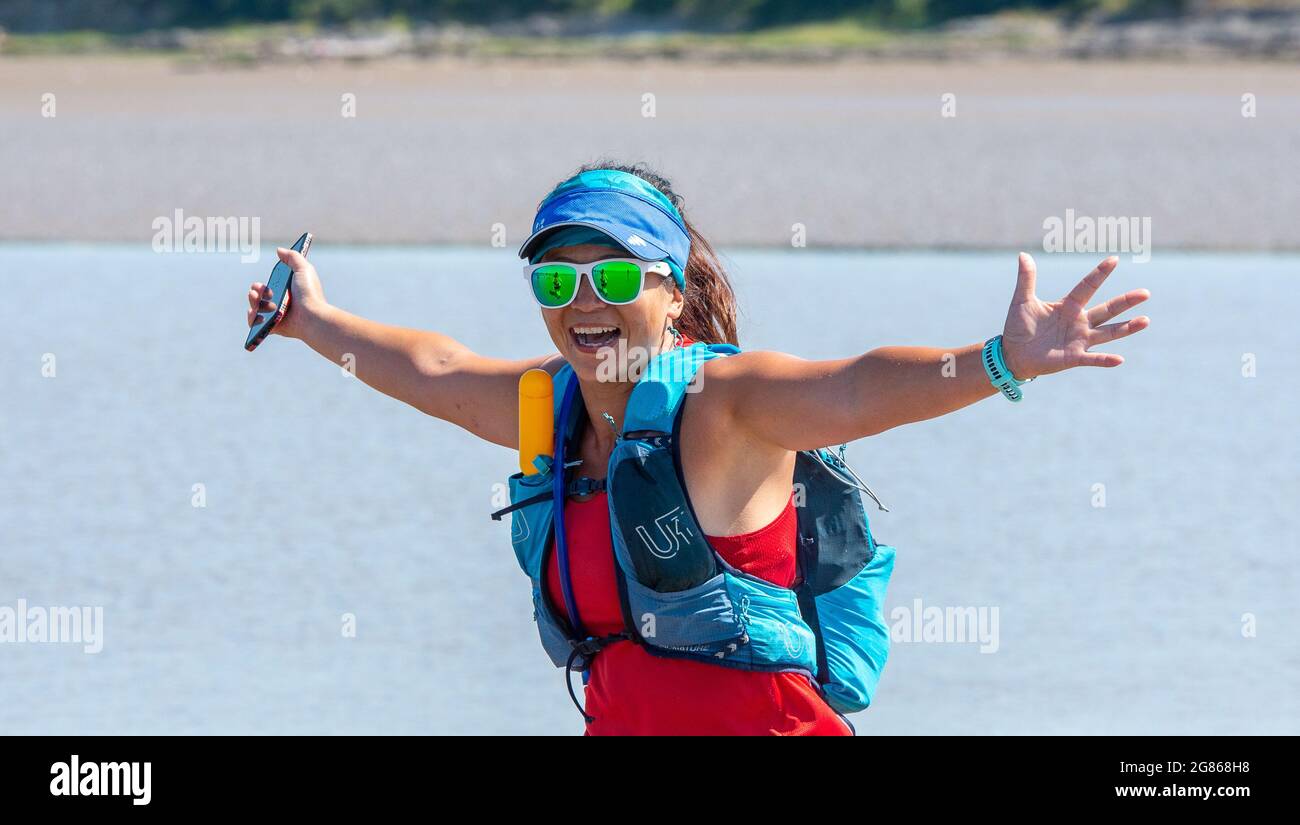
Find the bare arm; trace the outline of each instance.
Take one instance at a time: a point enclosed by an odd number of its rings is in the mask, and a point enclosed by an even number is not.
[[[314,318],[303,339],[311,348],[336,364],[342,364],[345,354],[352,355],[356,377],[380,392],[404,402],[429,415],[453,423],[486,440],[510,448],[518,448],[518,381],[523,372],[551,360],[558,364],[558,355],[512,360],[490,358],[477,354],[447,335],[381,324],[332,307]]]
[[[282,260],[294,267],[294,283],[289,312],[275,333],[299,339],[335,364],[352,364],[356,377],[375,389],[435,417],[449,421],[486,440],[510,448],[518,448],[517,384],[521,373],[532,367],[559,368],[559,354],[517,360],[497,359],[478,355],[456,340],[442,334],[387,325],[356,316],[326,303],[315,269],[298,253],[279,249]],[[262,284],[253,284],[249,291],[250,323],[263,291]]]
[[[809,361],[775,352],[752,352],[708,363],[702,380],[709,382],[714,402],[725,405],[727,417],[762,441],[789,450],[808,449],[865,437],[904,424],[944,415],[995,394],[981,361],[982,342],[951,349],[919,347],[885,347],[851,358],[827,361]],[[1003,332],[1004,355],[1013,375],[1022,380],[1079,366],[1116,367],[1124,361],[1119,355],[1087,352],[1089,347],[1136,333],[1148,325],[1147,317],[1109,324],[1104,322],[1147,299],[1147,290],[1134,290],[1086,310],[1085,305],[1116,265],[1116,258],[1107,258],[1058,303],[1041,302],[1034,294],[1035,268],[1031,257],[1022,253],[1017,286]]]
[[[915,347],[883,347],[852,358],[814,362],[779,352],[754,351],[710,363],[703,379],[713,398],[730,404],[731,418],[763,441],[788,450],[800,450],[852,441],[904,424],[944,415],[995,393],[980,363],[981,343],[954,349]]]

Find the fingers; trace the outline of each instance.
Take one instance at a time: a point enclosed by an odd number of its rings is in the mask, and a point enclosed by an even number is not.
[[[1111,323],[1089,330],[1087,346],[1094,346],[1129,336],[1146,328],[1150,321],[1146,315],[1124,322]]]
[[[260,303],[269,302],[272,296],[271,288],[267,285],[262,283],[253,283],[248,290],[247,297],[250,307],[255,307]]]
[[[1036,263],[1028,253],[1020,252],[1018,261],[1019,265],[1017,283],[1013,298],[1016,303],[1032,299],[1035,294],[1036,278]]]
[[[276,305],[272,302],[273,292],[269,286],[261,283],[255,283],[250,286],[247,296],[249,307],[247,313],[248,323],[250,327],[257,323],[259,314],[276,310]]]
[[[307,264],[306,259],[301,253],[290,249],[282,248],[277,248],[276,252],[279,260],[290,266],[296,272],[305,268]]]
[[[1080,356],[1078,366],[1111,368],[1119,366],[1125,362],[1121,355],[1114,354],[1085,352]]]
[[[1065,298],[1066,302],[1081,307],[1085,306],[1092,298],[1098,289],[1118,264],[1118,256],[1110,256],[1101,262],[1080,281]]]
[[[1135,289],[1123,295],[1114,297],[1103,303],[1090,308],[1087,312],[1087,318],[1090,325],[1097,326],[1147,300],[1151,296],[1147,289]]]

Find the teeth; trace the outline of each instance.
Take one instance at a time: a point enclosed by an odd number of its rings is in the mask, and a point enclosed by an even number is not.
[[[576,326],[572,328],[575,333],[585,335],[592,335],[616,332],[618,328],[613,326]]]

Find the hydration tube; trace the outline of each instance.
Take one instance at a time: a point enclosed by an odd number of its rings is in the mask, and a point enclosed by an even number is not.
[[[567,488],[565,477],[566,464],[565,459],[566,436],[572,407],[578,386],[578,381],[575,374],[567,383],[560,410],[559,421],[555,436],[555,456],[553,468],[553,494],[554,509],[553,520],[558,564],[562,594],[569,620],[575,635],[580,638],[587,636],[578,613],[571,582],[567,542],[565,533],[564,510]]]

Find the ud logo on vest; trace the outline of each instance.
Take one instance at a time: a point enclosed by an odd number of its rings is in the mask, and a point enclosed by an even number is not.
[[[683,527],[680,522],[682,507],[678,506],[654,519],[654,523],[667,543],[667,549],[662,549],[646,529],[644,525],[637,525],[635,530],[645,546],[652,554],[661,559],[670,559],[676,556],[681,547],[683,542],[689,542],[692,536],[690,530]]]
[[[802,655],[805,646],[803,638],[790,623],[787,622],[778,626],[778,630],[785,648],[788,654],[793,657],[797,657]]]
[[[78,754],[73,754],[68,762],[55,762],[49,770],[53,777],[50,783],[51,796],[131,796],[133,805],[148,805],[151,800],[151,762],[125,762],[80,762]]]
[[[511,520],[512,534],[511,539],[513,544],[518,544],[526,540],[529,535],[529,528],[526,516],[522,511],[517,511]]]

